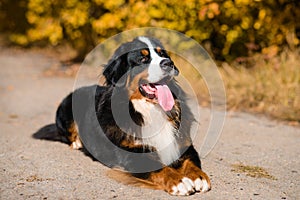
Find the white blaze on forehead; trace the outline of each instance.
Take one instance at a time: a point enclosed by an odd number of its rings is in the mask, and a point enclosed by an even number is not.
[[[154,83],[160,81],[164,76],[164,72],[161,68],[160,65],[161,61],[165,59],[166,58],[161,57],[155,52],[155,48],[149,39],[150,38],[144,37],[139,37],[139,40],[147,45],[149,49],[151,58],[152,59],[149,65],[148,74],[148,81],[152,83]]]

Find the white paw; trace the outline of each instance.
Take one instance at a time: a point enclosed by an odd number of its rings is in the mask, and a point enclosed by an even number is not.
[[[210,186],[206,180],[198,178],[194,181],[186,177],[184,177],[178,185],[172,187],[172,191],[171,194],[174,195],[185,196],[190,195],[196,192],[206,192],[210,190]]]
[[[72,149],[77,150],[81,149],[83,146],[80,140],[81,139],[76,139],[73,143],[72,141],[71,147]]]
[[[210,186],[206,180],[204,179],[200,180],[202,179],[198,178],[194,181],[195,189],[197,192],[206,192],[210,190]]]
[[[171,194],[173,195],[177,195],[184,196],[189,195],[195,192],[194,186],[195,187],[194,183],[191,179],[184,177],[178,185],[172,187],[172,190]]]

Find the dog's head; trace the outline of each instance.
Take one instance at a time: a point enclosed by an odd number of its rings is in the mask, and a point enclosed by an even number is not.
[[[161,43],[157,39],[145,37],[138,37],[132,41],[121,45],[116,51],[105,67],[103,74],[105,76],[107,85],[127,88],[130,99],[139,99],[144,98],[148,101],[160,104],[165,111],[171,110],[174,104],[174,99],[171,91],[168,85],[179,72],[174,63],[169,56]]]

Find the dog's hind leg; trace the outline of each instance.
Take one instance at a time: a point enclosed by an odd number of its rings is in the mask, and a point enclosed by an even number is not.
[[[72,109],[72,99],[73,93],[71,93],[65,98],[59,106],[56,113],[56,124],[58,131],[59,134],[65,139],[67,143],[69,143],[72,149],[80,149],[82,148],[82,144],[78,133],[78,128],[76,122],[74,121]]]

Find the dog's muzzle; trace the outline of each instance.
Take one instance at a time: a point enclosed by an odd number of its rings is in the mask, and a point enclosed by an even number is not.
[[[166,72],[172,76],[177,76],[179,73],[179,71],[174,64],[174,62],[168,58],[165,58],[167,59],[163,59],[160,63],[160,66],[162,70]]]

